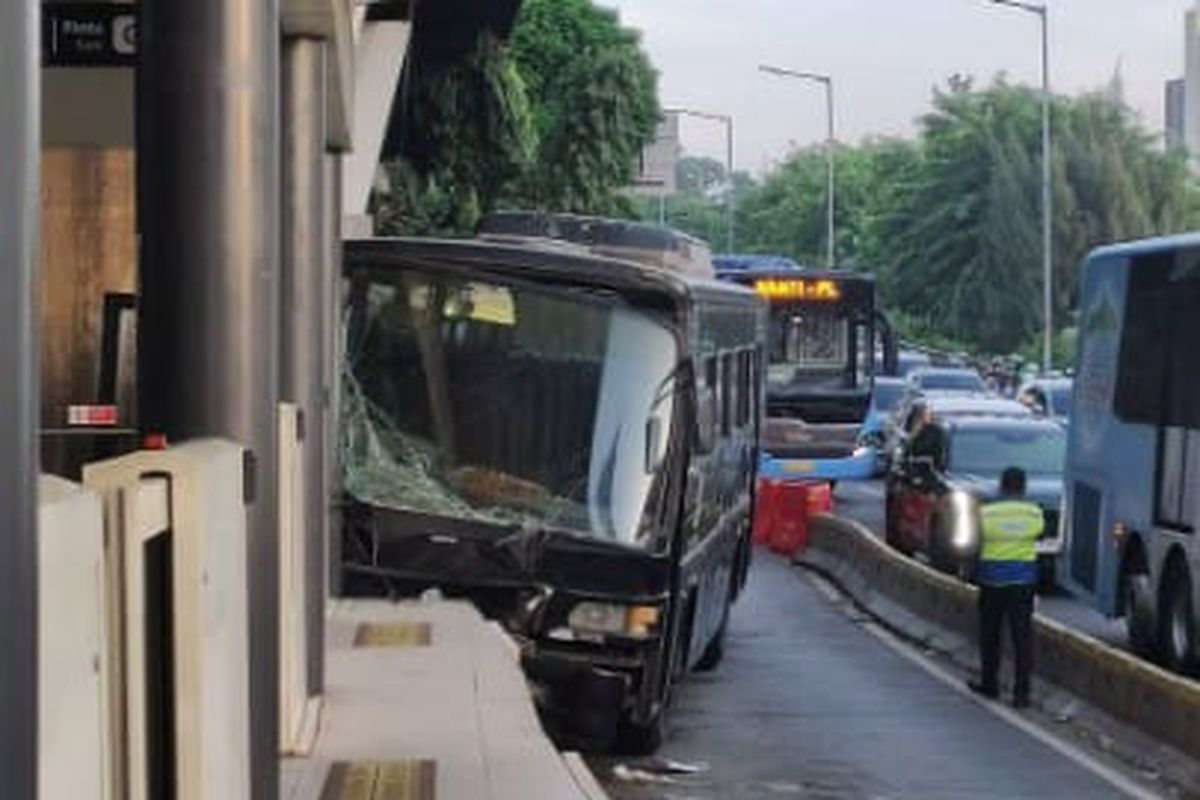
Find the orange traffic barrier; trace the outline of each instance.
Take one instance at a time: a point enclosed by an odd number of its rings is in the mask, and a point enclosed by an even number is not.
[[[807,544],[808,522],[808,495],[811,484],[804,481],[786,481],[779,484],[774,523],[768,544],[771,550],[779,554],[792,556]]]
[[[752,532],[752,542],[757,545],[767,545],[772,537],[778,510],[780,481],[767,478],[759,478],[755,503],[755,509]]]
[[[833,495],[831,485],[827,483],[811,483],[808,488],[806,509],[809,516],[822,513],[831,513],[833,509]]]

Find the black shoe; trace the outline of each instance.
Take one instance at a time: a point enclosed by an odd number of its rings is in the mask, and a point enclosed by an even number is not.
[[[993,686],[988,686],[981,682],[970,679],[967,683],[968,688],[974,693],[990,699],[997,699],[999,694],[998,689]]]
[[[1031,706],[1030,699],[1027,695],[1018,695],[1013,697],[1012,704],[1013,708],[1020,710],[1027,709]]]

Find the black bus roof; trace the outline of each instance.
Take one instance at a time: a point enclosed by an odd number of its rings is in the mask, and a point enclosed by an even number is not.
[[[718,279],[738,283],[747,283],[757,279],[772,278],[795,278],[825,280],[834,280],[846,282],[875,283],[877,278],[871,273],[840,269],[815,269],[802,267],[797,269],[774,269],[770,268],[732,269],[723,268],[718,265],[716,272]]]
[[[594,253],[585,248],[560,241],[538,238],[525,240],[516,237],[502,241],[487,239],[440,239],[411,237],[350,239],[344,241],[344,260],[346,269],[365,267],[422,267],[458,268],[465,272],[522,277],[564,285],[584,285],[616,291],[643,291],[669,296],[677,301],[691,299],[742,304],[761,301],[753,291],[726,282]]]

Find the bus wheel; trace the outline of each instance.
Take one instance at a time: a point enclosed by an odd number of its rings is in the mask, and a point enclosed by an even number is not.
[[[696,672],[708,672],[716,669],[722,661],[724,653],[724,642],[726,635],[729,614],[727,609],[720,627],[706,647],[694,668]]]
[[[1131,571],[1125,574],[1124,585],[1124,602],[1128,643],[1131,651],[1142,657],[1151,657],[1155,650],[1154,621],[1154,599],[1150,577],[1143,571]]]
[[[1164,598],[1163,622],[1161,631],[1162,651],[1167,666],[1174,671],[1181,673],[1190,672],[1196,664],[1196,631],[1191,582],[1185,568],[1177,567],[1171,571]]]
[[[619,722],[616,739],[616,749],[618,754],[630,756],[642,756],[653,755],[660,747],[664,739],[665,727],[665,713],[661,708],[651,720],[645,723],[637,723],[625,718]]]

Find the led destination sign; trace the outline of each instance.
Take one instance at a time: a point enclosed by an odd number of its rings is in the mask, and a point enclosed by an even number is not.
[[[754,289],[762,297],[773,300],[798,300],[836,302],[842,298],[842,291],[837,281],[829,279],[779,278],[762,278],[755,281]]]

